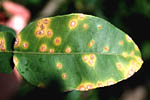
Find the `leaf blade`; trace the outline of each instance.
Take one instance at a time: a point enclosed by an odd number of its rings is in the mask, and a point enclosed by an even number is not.
[[[13,66],[14,68],[12,59],[13,57],[13,44],[15,40],[15,31],[7,27],[0,25],[0,72],[5,73],[10,73],[10,71],[11,73]]]
[[[106,21],[102,19],[93,16],[80,14],[72,14],[68,15],[49,18],[45,18],[34,22],[29,25],[22,31],[18,37],[19,43],[15,47],[15,54],[14,58],[18,59],[18,63],[15,63],[20,74],[23,70],[22,76],[28,81],[37,86],[40,84],[47,86],[50,80],[57,77],[64,86],[64,90],[73,90],[75,89],[83,91],[99,87],[108,86],[116,83],[133,75],[137,71],[138,71],[142,64],[143,63],[140,52],[137,46],[129,36]],[[26,71],[25,68],[29,68],[31,70]]]

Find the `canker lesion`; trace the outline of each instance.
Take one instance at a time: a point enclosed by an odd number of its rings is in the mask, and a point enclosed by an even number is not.
[[[49,50],[50,53],[54,53],[55,51],[55,49],[51,48]]]
[[[69,27],[70,29],[74,29],[77,25],[77,19],[73,19],[69,21]]]
[[[105,46],[104,48],[104,52],[108,52],[109,50],[109,46]]]
[[[71,51],[71,47],[68,46],[65,50],[65,53],[70,53]]]
[[[92,40],[88,43],[88,47],[90,48],[96,43],[94,42],[96,41]]]
[[[99,29],[102,29],[102,26],[101,25],[97,25],[98,30]]]
[[[95,84],[87,82],[83,83],[81,83],[76,89],[76,90],[83,91],[88,91],[88,90],[96,88]]]
[[[56,66],[58,69],[62,69],[62,64],[61,63],[57,63]]]
[[[0,39],[0,51],[5,51],[6,50],[5,41],[4,39]]]
[[[28,42],[23,42],[23,45],[22,45],[24,49],[27,49],[29,45]]]
[[[19,46],[21,42],[21,38],[19,34],[16,38],[15,45],[14,43],[14,48],[20,47]]]
[[[16,67],[18,67],[18,59],[15,55],[13,58],[13,61]]]
[[[42,44],[40,47],[40,52],[45,52],[47,49],[47,45],[46,44]]]
[[[47,35],[50,39],[53,35],[53,31],[50,29],[48,29],[47,31]]]
[[[41,38],[45,36],[51,37],[52,35],[52,30],[49,29],[50,19],[46,18],[42,19],[37,22],[37,28],[36,26],[35,32],[34,32],[36,37]]]
[[[88,24],[83,24],[83,28],[86,29],[88,29]]]
[[[82,14],[79,14],[78,17],[79,20],[82,20],[86,18],[86,15]]]
[[[54,40],[54,44],[55,46],[59,46],[60,45],[62,40],[61,37],[56,37]]]
[[[94,54],[91,54],[87,55],[83,55],[82,58],[83,62],[87,64],[91,67],[94,67],[96,62],[96,55]]]
[[[65,79],[63,80],[67,79],[67,74],[66,73],[62,73],[62,79]]]

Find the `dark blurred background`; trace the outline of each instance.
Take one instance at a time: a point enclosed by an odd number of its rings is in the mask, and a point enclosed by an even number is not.
[[[142,53],[142,58],[143,56],[144,63],[141,69],[135,74],[130,78],[124,81],[122,81],[115,85],[107,87],[101,88],[99,88],[93,91],[86,92],[85,94],[81,93],[80,96],[83,96],[79,99],[90,100],[150,100],[150,71],[149,73],[150,67],[150,35],[149,37],[150,29],[150,0],[8,0],[26,7],[30,12],[31,16],[28,22],[29,23],[32,21],[36,20],[43,17],[61,15],[80,12],[81,13],[88,14],[100,17],[105,19],[128,34],[128,35],[132,37],[132,38],[139,47]],[[5,23],[11,16],[1,5],[0,10],[0,18],[1,22]],[[35,93],[39,94],[44,97],[50,97],[50,90],[41,90],[39,93],[39,90],[35,90],[38,91]],[[70,92],[67,92],[62,94],[60,93],[55,93],[58,95],[62,95],[58,97],[62,97],[65,95],[69,93]],[[79,93],[78,92],[73,94],[74,97],[77,97]],[[28,94],[30,95],[30,97],[35,95]],[[88,95],[89,97],[91,99],[88,99]],[[2,0],[5,1],[7,0]],[[56,87],[58,86],[53,86]],[[77,99],[72,99],[75,100]]]

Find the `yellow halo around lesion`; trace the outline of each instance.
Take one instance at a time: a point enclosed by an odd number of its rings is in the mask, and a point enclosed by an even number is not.
[[[27,49],[29,47],[29,43],[26,41],[22,43],[22,47],[25,49]]]
[[[50,18],[44,18],[40,20],[37,22],[36,28],[34,34],[36,37],[41,38],[45,37],[46,36],[51,37],[52,35],[52,31],[53,30],[49,29],[50,20],[51,22]]]
[[[54,44],[55,46],[59,46],[60,45],[62,41],[61,37],[56,37],[54,40]]]
[[[14,44],[14,48],[16,48],[20,46],[21,42],[21,38],[20,34],[16,36],[16,39]]]
[[[87,64],[91,67],[95,68],[94,67],[96,62],[96,55],[94,54],[90,54],[86,55],[82,55],[82,61]]]
[[[69,22],[69,26],[68,24],[69,28],[69,29],[73,29],[77,27],[78,23],[78,20],[76,19],[71,19]]]
[[[40,47],[40,52],[44,52],[47,51],[47,45],[46,44],[42,44]]]
[[[76,90],[83,91],[88,91],[88,90],[96,88],[96,85],[92,83],[88,82],[84,82],[80,84],[78,85],[80,86],[77,86]]]
[[[86,17],[87,16],[83,14],[79,14],[78,17],[79,20],[84,20]]]
[[[6,46],[5,39],[4,38],[0,38],[0,51],[5,51],[6,50]]]

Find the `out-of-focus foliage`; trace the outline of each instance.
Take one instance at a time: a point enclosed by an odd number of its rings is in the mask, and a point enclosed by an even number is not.
[[[143,45],[142,46],[142,51],[144,60],[146,60],[150,59],[150,41],[144,41]]]
[[[19,4],[28,5],[30,6],[30,5],[40,5],[40,4],[43,0],[11,0],[20,4]],[[45,1],[45,0],[44,1]]]
[[[74,91],[70,92],[66,95],[65,100],[100,100],[102,99],[99,99],[98,92],[97,90],[92,90],[90,91],[84,92],[78,91]]]
[[[60,14],[69,13],[76,12],[80,12],[94,15],[104,18],[105,18],[105,17],[102,12],[103,5],[102,4],[103,0],[64,0],[64,1],[57,11],[56,13],[57,15]]]
[[[42,1],[43,0],[26,0],[28,4],[39,5]]]
[[[150,17],[150,0],[137,0],[135,1],[134,10],[136,12],[138,12],[146,16]]]

